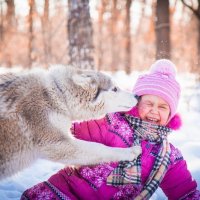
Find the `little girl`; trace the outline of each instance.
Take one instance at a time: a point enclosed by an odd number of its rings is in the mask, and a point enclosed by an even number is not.
[[[74,123],[72,129],[75,137],[85,140],[102,143],[108,146],[125,148],[134,145],[141,145],[142,153],[138,158],[132,161],[122,161],[118,163],[104,163],[94,166],[84,166],[77,168],[72,168],[68,167],[61,170],[46,181],[38,184],[27,190],[22,195],[21,200],[28,199],[41,200],[50,199],[69,199],[73,200],[77,199],[86,200],[108,200],[113,199],[128,200],[137,199],[135,200],[149,199],[159,186],[170,200],[186,199],[195,200],[200,200],[200,193],[197,189],[197,185],[196,181],[192,179],[191,175],[187,168],[186,162],[179,150],[169,143],[167,137],[170,132],[179,128],[181,124],[180,118],[176,113],[177,108],[180,95],[180,87],[176,79],[176,73],[174,64],[168,60],[163,59],[155,62],[150,69],[150,72],[138,78],[138,79],[132,92],[138,96],[138,105],[126,113],[120,113],[108,114],[105,118],[81,123]]]

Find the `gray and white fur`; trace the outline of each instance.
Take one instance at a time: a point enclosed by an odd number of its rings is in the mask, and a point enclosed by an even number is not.
[[[140,147],[126,148],[112,148],[98,143],[85,141],[74,138],[70,131],[72,121],[78,121],[94,119],[98,119],[102,117],[107,113],[130,110],[136,103],[134,95],[126,91],[120,90],[112,81],[110,77],[100,72],[93,71],[79,70],[64,66],[56,66],[48,70],[32,71],[21,73],[13,73],[0,75],[0,180],[14,174],[31,165],[36,159],[41,158],[63,163],[66,165],[79,165],[94,164],[99,162],[103,162],[125,160],[133,160],[140,152]]]

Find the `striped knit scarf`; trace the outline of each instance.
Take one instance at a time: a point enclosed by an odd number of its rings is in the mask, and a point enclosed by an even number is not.
[[[130,115],[123,115],[133,129],[134,131],[133,138],[134,136],[134,141],[133,145],[141,145],[141,140],[146,140],[157,143],[161,143],[161,148],[157,156],[152,170],[141,192],[138,196],[133,199],[140,200],[149,199],[158,187],[164,176],[168,167],[170,159],[170,148],[168,140],[167,142],[167,137],[171,129],[164,126],[161,126],[146,122],[138,118],[134,117]],[[129,184],[141,184],[141,155],[137,158],[132,161],[121,161],[117,167],[110,174],[107,179],[107,184],[116,186],[120,185]]]

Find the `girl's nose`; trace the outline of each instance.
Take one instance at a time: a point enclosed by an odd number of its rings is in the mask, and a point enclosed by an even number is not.
[[[158,113],[158,107],[154,105],[153,107],[152,105],[151,112],[154,113]]]

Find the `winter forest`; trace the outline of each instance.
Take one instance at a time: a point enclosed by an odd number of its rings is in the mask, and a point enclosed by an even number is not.
[[[93,68],[112,71],[123,70],[129,73],[134,70],[144,70],[156,58],[170,58],[175,62],[178,67],[179,71],[186,71],[199,73],[200,47],[200,32],[199,28],[200,18],[200,2],[196,0],[174,0],[170,1],[152,0],[114,0],[110,1],[104,0],[64,1],[46,0],[42,1],[32,0],[0,0],[0,65],[8,67],[17,66],[21,66],[25,68],[30,68],[39,65],[45,67],[54,64],[65,64],[70,63],[76,65],[75,58],[81,60],[78,67],[87,68]]]
[[[72,65],[73,67],[85,69],[93,69],[105,72],[111,75],[114,80],[123,88],[131,90],[139,74],[145,72],[156,59],[165,58],[171,59],[177,65],[178,78],[181,84],[182,90],[181,99],[179,107],[183,122],[183,127],[175,134],[170,135],[170,142],[180,149],[187,162],[193,177],[197,182],[199,191],[200,189],[200,80],[200,0],[42,0],[0,0],[0,73],[28,70],[36,68],[43,68],[47,69],[53,65]],[[24,190],[38,183],[47,179],[53,174],[57,172],[63,165],[44,160],[38,160],[34,165],[14,176],[0,182],[0,200],[19,200]],[[151,198],[151,200],[166,200],[167,198],[159,188]]]

